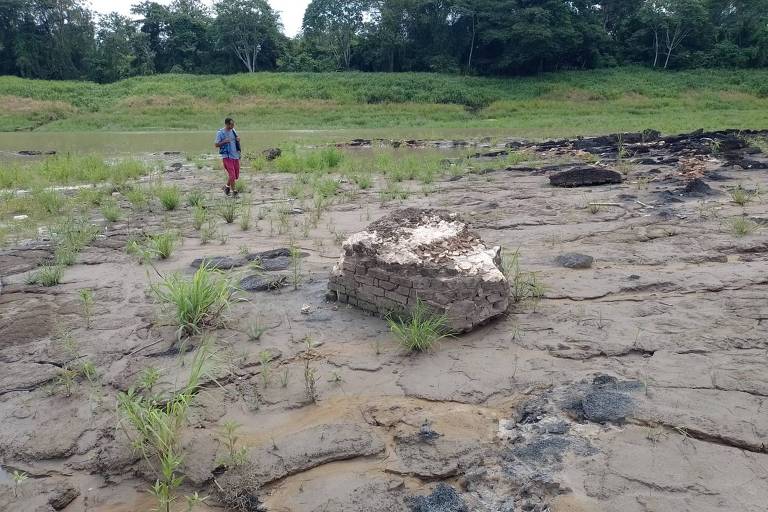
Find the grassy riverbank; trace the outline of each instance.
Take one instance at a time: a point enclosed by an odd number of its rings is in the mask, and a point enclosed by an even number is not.
[[[537,137],[603,133],[652,127],[667,132],[730,127],[765,128],[768,124],[768,70],[700,70],[674,73],[635,68],[560,73],[524,78],[486,78],[431,74],[373,74],[351,73],[308,74],[272,73],[226,76],[165,75],[135,78],[105,85],[83,82],[34,81],[0,76],[0,131],[152,131],[209,129],[219,125],[224,114],[234,114],[241,128],[252,130],[410,128],[504,128],[511,135]]]

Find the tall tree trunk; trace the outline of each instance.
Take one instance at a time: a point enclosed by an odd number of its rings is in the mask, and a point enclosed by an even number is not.
[[[475,42],[476,32],[475,15],[473,12],[472,17],[472,34],[469,52],[467,66],[467,74],[471,74],[471,68],[473,52]]]
[[[654,29],[654,49],[655,53],[653,65],[653,68],[656,68],[658,60],[659,52],[659,48],[658,33],[657,29]]]

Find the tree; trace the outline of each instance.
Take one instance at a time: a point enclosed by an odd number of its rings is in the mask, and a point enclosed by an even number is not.
[[[222,0],[213,5],[216,13],[215,29],[218,45],[233,52],[249,72],[255,72],[258,67],[258,59],[266,47],[276,50],[279,44],[281,26],[278,15],[265,0],[246,0],[238,2],[233,2],[229,0]],[[274,67],[274,58],[272,58],[270,67]],[[273,51],[272,57],[276,57],[276,51]]]
[[[350,69],[352,43],[364,26],[364,14],[370,6],[369,0],[312,0],[306,9],[303,20],[303,31],[305,36],[316,45],[332,53],[341,68]]]

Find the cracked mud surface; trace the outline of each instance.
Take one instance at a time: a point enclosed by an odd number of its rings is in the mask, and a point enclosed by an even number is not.
[[[197,400],[183,435],[185,490],[212,496],[199,510],[223,510],[216,487],[250,491],[261,509],[272,511],[629,511],[763,511],[768,500],[768,345],[768,233],[764,228],[741,238],[730,232],[727,219],[744,214],[762,227],[768,222],[763,201],[754,201],[742,207],[732,203],[726,189],[737,186],[768,188],[767,157],[732,142],[733,134],[702,134],[684,139],[626,140],[632,170],[621,184],[557,189],[548,183],[550,174],[583,164],[586,151],[614,168],[618,142],[611,137],[523,146],[540,165],[489,169],[490,154],[507,148],[479,148],[469,173],[439,181],[431,194],[414,193],[404,202],[380,202],[381,178],[372,190],[340,194],[308,238],[297,242],[304,254],[301,287],[245,294],[248,301],[234,305],[225,328],[216,330],[216,368]],[[129,220],[108,227],[53,289],[24,285],[24,273],[52,251],[40,243],[0,252],[0,511],[146,511],[156,506],[146,491],[154,477],[115,424],[114,397],[150,366],[164,370],[158,388],[172,390],[185,375],[174,334],[147,289],[158,278],[123,251],[131,233],[162,228],[166,213],[136,212]],[[444,340],[429,353],[409,355],[399,348],[382,319],[324,300],[328,273],[340,253],[336,233],[354,233],[399,206],[443,208],[460,213],[487,244],[520,249],[522,269],[536,272],[548,289],[538,305],[516,305],[502,318],[471,333]],[[289,234],[273,232],[265,219],[247,231],[228,225],[228,243],[201,245],[187,208],[167,215],[186,239],[169,260],[155,264],[159,272],[192,272],[196,258],[228,256],[240,264],[240,245],[254,253],[289,246]],[[61,369],[78,357],[88,357],[101,373],[98,387],[79,382],[69,397],[50,391]],[[220,465],[223,448],[217,439],[225,419],[240,422],[239,443],[248,449],[245,464],[227,471]],[[215,188],[220,174],[183,164],[165,176],[185,190]],[[293,177],[283,174],[258,174],[250,197],[256,208],[280,196]],[[308,356],[317,372],[319,401],[307,404],[302,373]],[[85,329],[77,294],[82,288],[94,289],[94,327]],[[569,269],[555,260],[566,252],[593,256],[591,268]],[[269,328],[257,341],[248,341],[247,323],[258,316]],[[685,192],[693,173],[712,188],[701,197]],[[66,330],[77,340],[78,355],[62,348],[60,336]],[[7,474],[24,470],[31,477],[15,491]],[[271,360],[266,380],[261,355],[266,350]],[[239,278],[248,272],[243,265],[226,270]],[[590,213],[587,202],[609,203]],[[298,226],[307,212],[288,216]]]

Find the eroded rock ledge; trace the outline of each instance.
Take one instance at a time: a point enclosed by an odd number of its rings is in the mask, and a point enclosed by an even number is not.
[[[508,304],[508,283],[499,267],[501,255],[500,247],[488,247],[457,215],[444,210],[408,208],[398,210],[369,225],[367,229],[349,237],[343,244],[343,254],[331,273],[329,287],[332,297],[374,313],[409,313],[420,299],[436,312],[447,315],[449,327],[458,332],[468,331],[506,311]]]

